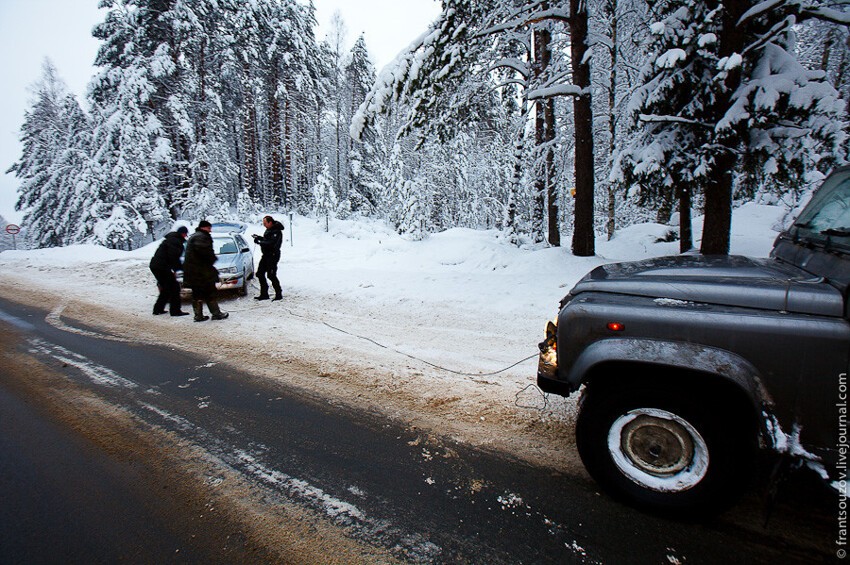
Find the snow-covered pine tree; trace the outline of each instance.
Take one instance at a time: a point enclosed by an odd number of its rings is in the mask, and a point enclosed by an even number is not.
[[[403,181],[398,191],[399,211],[397,231],[412,240],[417,241],[421,240],[427,236],[426,222],[429,215],[427,201],[424,192],[424,187],[421,177]]]
[[[92,158],[95,162],[87,177],[94,196],[97,221],[122,227],[117,231],[95,230],[98,238],[109,232],[109,244],[118,247],[127,246],[136,234],[125,230],[124,226],[140,226],[139,235],[145,232],[149,221],[154,222],[168,214],[167,208],[175,205],[175,193],[183,181],[183,174],[169,166],[177,160],[168,130],[158,116],[168,97],[164,92],[176,68],[169,47],[161,35],[168,32],[158,18],[164,6],[143,0],[101,0],[101,7],[109,9],[103,22],[94,28],[93,35],[105,43],[100,47],[95,63],[101,69],[90,84],[93,127]],[[147,210],[135,210],[133,201],[143,201]],[[118,233],[126,235],[127,242],[117,242]]]
[[[602,95],[594,97],[594,113],[597,117],[594,132],[596,165],[599,188],[597,195],[601,197],[596,209],[600,217],[606,217],[605,230],[609,239],[613,237],[620,220],[630,223],[636,219],[629,202],[619,197],[618,184],[610,179],[615,154],[619,147],[627,144],[629,119],[626,110],[627,103],[640,77],[639,70],[647,57],[649,26],[646,1],[642,0],[593,0],[591,4],[593,13],[597,16],[590,20],[593,89]]]
[[[231,123],[232,112],[226,84],[229,77],[224,59],[226,48],[227,4],[208,0],[175,0],[169,10],[160,15],[170,30],[168,41],[175,60],[174,80],[169,89],[169,99],[161,118],[171,133],[172,146],[180,148],[171,169],[184,171],[176,195],[175,210],[188,217],[204,217],[218,215],[218,210],[235,201],[238,186],[236,170],[232,162],[231,151],[232,128]]]
[[[661,18],[650,27],[655,38],[654,53],[645,70],[644,84],[633,97],[632,106],[641,134],[619,159],[622,182],[637,181],[643,189],[660,187],[699,187],[705,195],[705,215],[701,251],[707,254],[728,254],[734,173],[742,174],[741,182],[796,184],[808,182],[843,156],[839,148],[844,139],[844,105],[835,89],[825,81],[824,73],[814,73],[802,68],[793,55],[795,24],[810,18],[846,25],[850,20],[848,12],[832,8],[832,3],[818,0],[781,0],[769,3],[735,0],[709,3],[693,0],[650,2]],[[681,197],[691,197],[689,190],[679,190]]]
[[[346,38],[348,32],[340,12],[336,11],[331,18],[330,31],[325,41],[328,47],[327,52],[330,56],[328,67],[331,74],[329,87],[330,89],[331,105],[328,119],[332,120],[333,140],[331,151],[331,157],[333,165],[333,184],[335,192],[347,200],[347,194],[343,187],[347,182],[348,157],[347,142],[344,138],[344,122],[348,106],[345,102],[347,97],[344,70],[346,62],[346,53],[344,49]]]
[[[348,161],[344,182],[344,198],[348,201],[347,208],[352,211],[372,211],[377,204],[374,192],[369,186],[370,180],[374,179],[376,167],[374,145],[375,131],[370,129],[361,136],[361,141],[355,141],[345,131],[344,140]],[[346,111],[344,123],[350,125],[353,117],[375,80],[375,71],[369,57],[364,37],[360,35],[350,51],[348,61],[344,69],[347,99],[344,105]]]
[[[335,215],[338,204],[338,200],[334,188],[329,164],[325,161],[323,164],[322,170],[317,177],[316,182],[313,188],[313,211],[318,219],[324,219],[325,227],[325,232],[329,231],[329,221],[331,216]]]
[[[538,143],[548,148],[554,138],[554,109],[547,101],[557,96],[574,96],[574,112],[576,116],[576,174],[578,191],[573,242],[573,252],[580,255],[593,254],[593,171],[592,122],[589,68],[584,52],[587,48],[587,3],[576,0],[571,4],[572,16],[568,10],[551,6],[547,0],[498,1],[445,0],[439,19],[382,73],[354,120],[351,133],[357,137],[374,117],[390,105],[401,100],[408,104],[409,111],[402,133],[418,128],[432,132],[442,139],[450,137],[459,126],[487,115],[489,98],[481,95],[494,90],[494,67],[510,67],[515,73],[530,75],[534,81],[527,95],[537,105],[540,116]],[[548,49],[552,24],[548,22],[571,25],[572,74],[574,85],[565,79],[570,73],[557,71],[561,66],[552,64],[546,57],[563,51]],[[507,41],[517,37],[516,30],[536,28],[537,41],[525,40],[525,51],[535,63],[534,68],[520,58],[506,58],[497,38],[504,35]],[[544,167],[537,169],[546,193],[550,193],[550,237],[557,244],[557,222],[551,220],[557,213],[556,203],[550,192],[552,186],[546,179],[556,177],[551,168],[551,154],[543,150]],[[510,83],[518,82],[515,76],[508,79]]]
[[[396,140],[393,144],[390,150],[388,162],[383,171],[384,174],[383,183],[385,193],[382,199],[384,217],[393,224],[396,229],[400,226],[402,215],[403,201],[401,197],[401,192],[406,181],[405,169],[405,165],[402,153],[402,147],[400,141]]]
[[[841,97],[845,102],[850,101],[850,26],[842,26],[818,20],[808,20],[796,28],[799,39],[796,46],[796,52],[800,61],[807,69],[824,71],[827,75],[827,81],[841,93]],[[845,121],[850,121],[850,103],[845,109]],[[845,148],[850,152],[850,144]]]
[[[16,209],[24,213],[23,220],[29,245],[36,247],[48,247],[70,244],[90,234],[92,226],[87,216],[90,206],[82,205],[87,199],[87,184],[79,183],[84,165],[88,158],[90,129],[87,118],[75,97],[68,91],[50,60],[44,60],[41,79],[32,88],[34,97],[31,108],[26,111],[21,131],[22,157],[6,172],[13,172],[20,181],[19,194]]]
[[[311,119],[310,114],[316,111],[316,83],[320,78],[317,65],[318,49],[314,36],[315,17],[313,4],[305,5],[292,0],[269,2],[268,36],[261,32],[258,38],[268,58],[265,80],[266,97],[268,101],[268,132],[263,141],[265,154],[270,156],[266,167],[271,188],[271,204],[278,206],[289,206],[295,184],[294,174],[293,130],[305,128]],[[308,111],[300,111],[295,108],[296,101],[307,105]]]

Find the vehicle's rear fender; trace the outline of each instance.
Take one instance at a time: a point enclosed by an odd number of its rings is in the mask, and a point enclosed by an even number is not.
[[[745,359],[728,351],[694,343],[628,338],[611,338],[592,343],[582,352],[565,377],[572,387],[576,389],[587,381],[590,376],[599,374],[598,369],[604,364],[612,364],[622,368],[638,364],[662,370],[666,373],[684,371],[716,377],[734,384],[748,397],[756,414],[773,404],[761,383],[757,370]],[[611,375],[627,379],[628,375]]]

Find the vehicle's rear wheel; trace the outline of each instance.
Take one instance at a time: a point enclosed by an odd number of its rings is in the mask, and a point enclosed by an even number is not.
[[[619,383],[615,386],[588,385],[583,394],[576,428],[577,446],[584,465],[595,480],[614,496],[643,509],[684,517],[702,512],[719,510],[735,500],[752,476],[756,442],[755,433],[744,418],[736,417],[729,404],[714,400],[717,396],[683,388],[678,389],[667,386],[638,386]]]

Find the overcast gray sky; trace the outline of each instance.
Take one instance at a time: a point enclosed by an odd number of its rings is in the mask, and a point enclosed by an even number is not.
[[[84,97],[87,85],[93,73],[92,64],[99,44],[91,35],[91,28],[102,19],[105,11],[97,9],[98,0],[0,0],[0,76],[2,80],[0,91],[0,214],[9,222],[20,222],[22,216],[13,209],[16,198],[17,178],[5,172],[20,156],[19,130],[31,98],[29,87],[39,79],[44,58],[50,58],[68,87],[86,108]],[[437,0],[314,0],[319,24],[316,37],[323,40],[333,13],[339,10],[348,30],[348,45],[352,44],[362,32],[379,71],[414,39],[422,33],[439,12],[441,6]]]

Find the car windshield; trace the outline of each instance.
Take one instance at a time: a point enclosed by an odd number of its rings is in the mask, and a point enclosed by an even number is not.
[[[827,180],[817,192],[801,214],[795,224],[798,236],[814,240],[827,241],[850,247],[850,169],[843,174],[834,175]]]
[[[229,236],[225,238],[213,238],[213,245],[216,255],[233,254],[238,253],[238,248],[236,243],[233,238]]]

